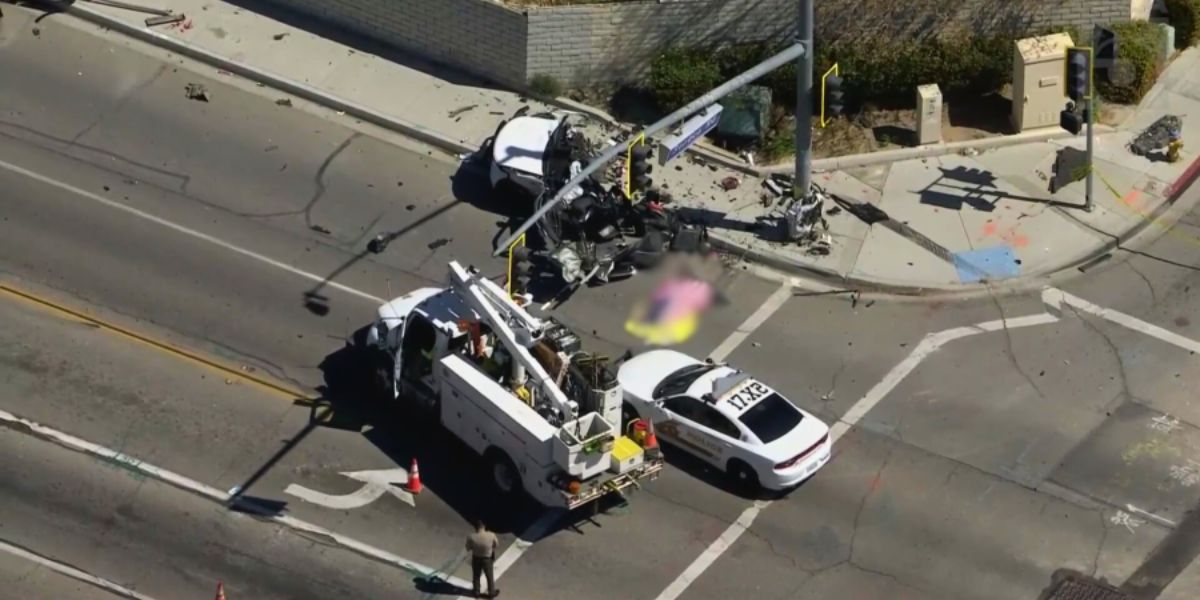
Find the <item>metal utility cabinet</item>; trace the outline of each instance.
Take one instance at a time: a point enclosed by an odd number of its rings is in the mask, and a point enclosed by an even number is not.
[[[917,145],[928,145],[942,141],[942,127],[943,105],[942,94],[938,85],[934,84],[918,86],[916,95],[917,101]]]
[[[1016,132],[1059,125],[1059,115],[1065,104],[1064,70],[1066,50],[1074,45],[1070,36],[1064,33],[1023,39],[1015,42],[1012,100],[1012,122]]]

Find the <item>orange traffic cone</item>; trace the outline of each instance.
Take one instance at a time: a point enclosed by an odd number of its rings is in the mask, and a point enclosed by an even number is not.
[[[224,590],[223,586],[223,582],[219,581],[217,587],[215,600],[227,600]]]
[[[647,419],[648,428],[645,439],[644,447],[648,449],[656,449],[659,447],[656,435],[654,429],[653,420]]]
[[[406,487],[407,491],[412,494],[419,494],[422,490],[417,459],[413,457]]]

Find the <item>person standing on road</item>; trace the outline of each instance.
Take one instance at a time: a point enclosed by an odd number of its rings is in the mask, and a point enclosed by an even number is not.
[[[484,597],[495,598],[499,593],[495,586],[493,570],[495,555],[498,545],[498,537],[492,532],[488,531],[482,519],[477,519],[475,523],[476,527],[475,531],[467,537],[466,547],[471,553],[472,557],[473,593],[476,598]],[[487,596],[482,596],[480,592],[480,582],[481,576],[485,577],[489,592]]]

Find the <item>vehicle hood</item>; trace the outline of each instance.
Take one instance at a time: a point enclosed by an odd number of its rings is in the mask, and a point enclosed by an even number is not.
[[[545,152],[553,133],[559,126],[561,119],[522,116],[515,118],[502,126],[493,143],[492,158],[495,164],[502,168],[515,170],[539,176],[543,176]]]
[[[415,290],[403,296],[394,299],[380,306],[377,312],[377,322],[384,323],[389,331],[402,324],[404,319],[420,304],[435,295],[441,292],[441,288],[428,287]]]
[[[666,377],[680,368],[701,362],[690,356],[673,350],[660,349],[643,353],[623,363],[618,370],[618,380],[624,391],[646,402],[653,400],[652,395],[654,388]]]
[[[780,463],[795,457],[815,444],[823,437],[830,433],[829,427],[819,419],[806,411],[797,407],[803,416],[801,422],[790,432],[770,443],[761,446],[761,454],[775,463]]]

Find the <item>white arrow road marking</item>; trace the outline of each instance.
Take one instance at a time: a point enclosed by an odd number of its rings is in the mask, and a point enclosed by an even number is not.
[[[230,501],[232,495],[215,488],[162,468],[144,462],[115,450],[76,437],[4,411],[0,409],[0,421],[9,425],[17,431],[27,430],[28,434],[70,449],[115,462],[166,483],[225,505]],[[335,544],[384,563],[427,577],[436,577],[459,588],[470,589],[470,582],[364,543],[333,531],[290,516],[280,514],[268,517],[269,520],[294,530],[328,538]]]
[[[392,469],[344,472],[340,475],[365,483],[359,490],[345,495],[330,495],[295,484],[290,484],[284,491],[305,501],[336,510],[347,510],[362,507],[389,493],[408,505],[416,507],[412,494],[396,486],[408,483],[408,472],[402,468],[392,468]]]

